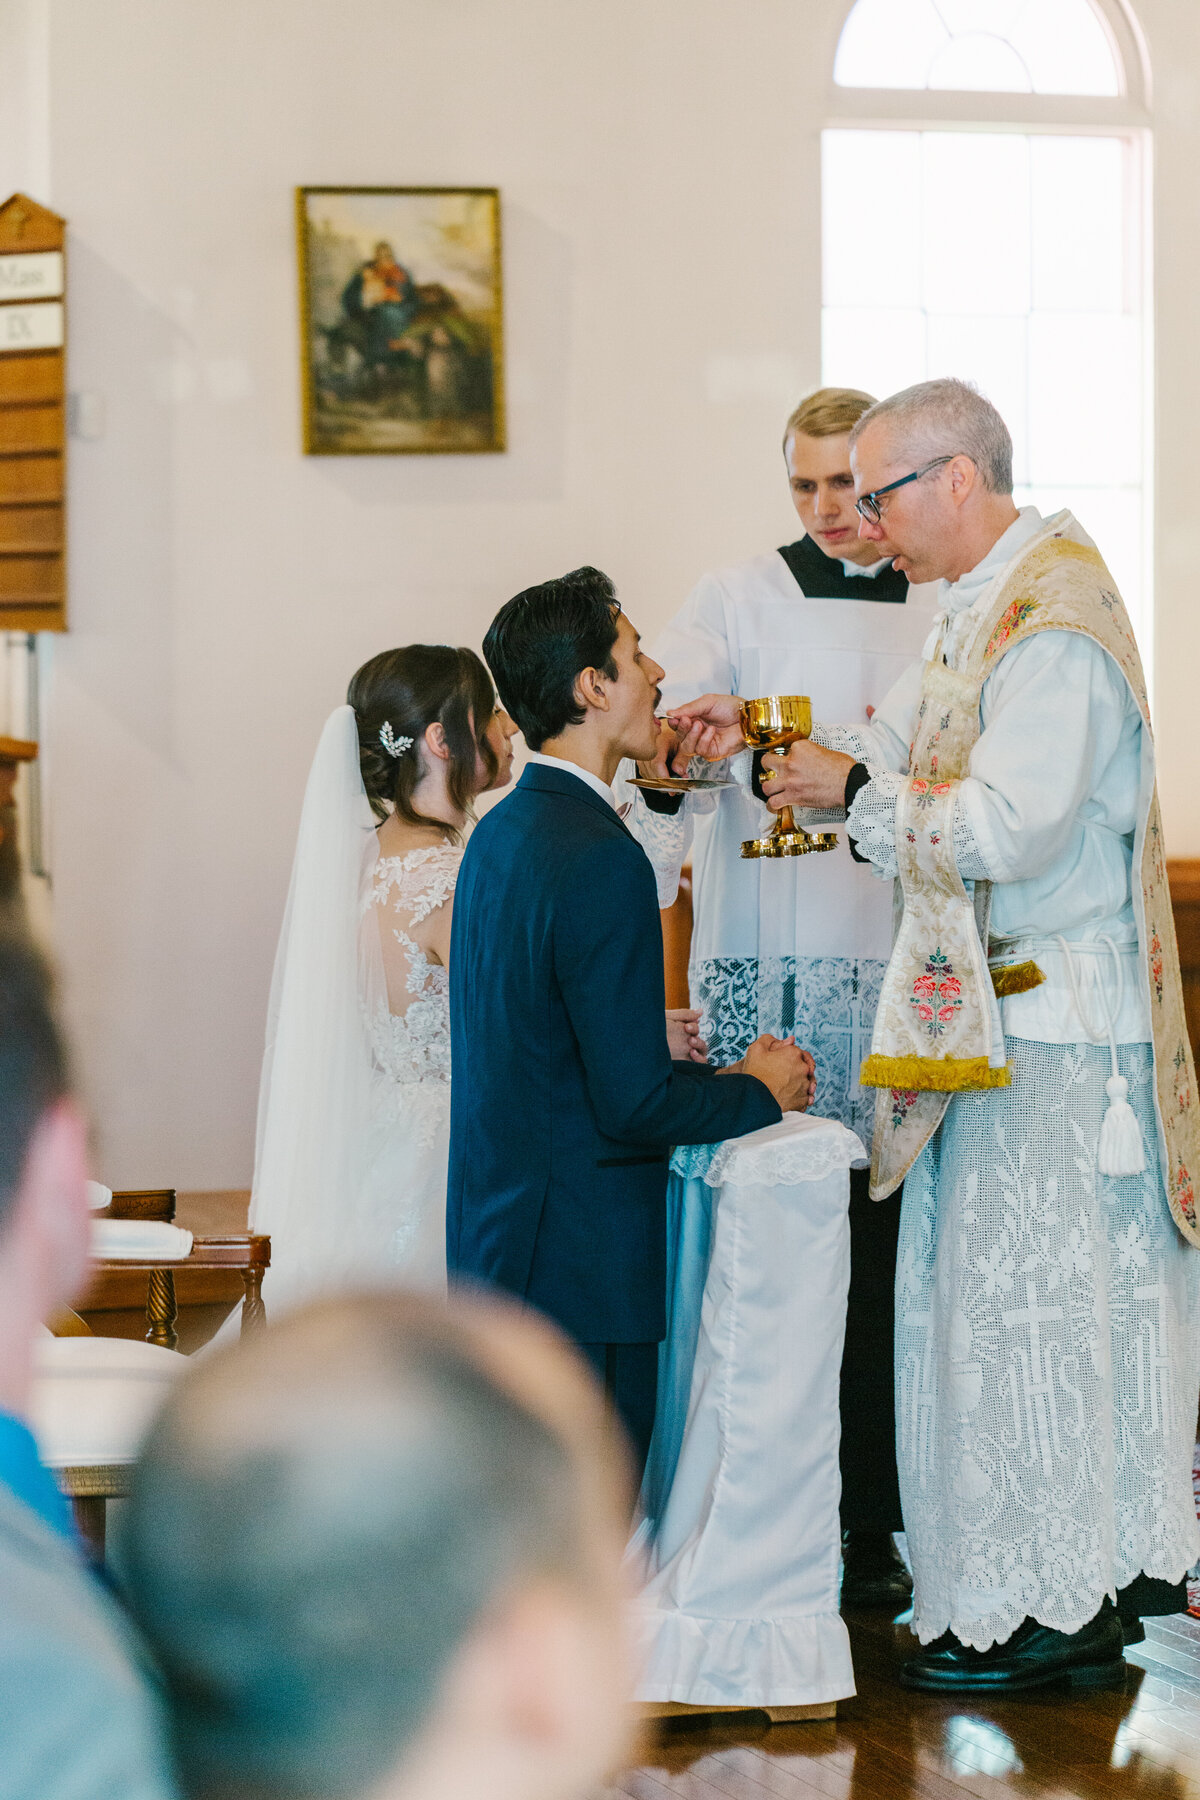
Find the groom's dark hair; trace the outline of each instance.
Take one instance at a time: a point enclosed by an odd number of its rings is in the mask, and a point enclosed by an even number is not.
[[[584,669],[595,668],[612,681],[619,674],[611,651],[617,637],[620,606],[612,580],[600,570],[586,566],[517,594],[499,610],[484,639],[483,650],[503,704],[522,732],[529,748],[536,751],[568,726],[581,723],[585,713],[574,697],[575,682]]]

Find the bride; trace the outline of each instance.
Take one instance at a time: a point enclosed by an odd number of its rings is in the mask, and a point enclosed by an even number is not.
[[[328,719],[309,775],[272,988],[261,1087],[250,1229],[272,1236],[272,1262],[265,1291],[274,1306],[348,1283],[396,1281],[445,1288],[444,1233],[450,1091],[448,971],[453,895],[473,799],[510,782],[514,725],[499,707],[485,666],[469,648],[414,645],[381,653],[356,671],[345,704]]]

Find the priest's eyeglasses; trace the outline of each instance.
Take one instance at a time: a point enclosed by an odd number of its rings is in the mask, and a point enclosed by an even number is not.
[[[880,498],[922,478],[936,468],[954,460],[954,455],[944,455],[934,459],[919,469],[882,487],[864,494],[855,501],[856,511],[861,517],[874,524],[882,522],[882,510],[878,503]]]

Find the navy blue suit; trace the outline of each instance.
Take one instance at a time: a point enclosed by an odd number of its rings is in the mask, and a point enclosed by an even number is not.
[[[661,926],[654,877],[646,856],[607,802],[570,771],[529,764],[515,790],[481,820],[468,842],[456,888],[451,956],[452,1099],[447,1221],[449,1271],[505,1289],[543,1311],[594,1354],[605,1347],[656,1344],[665,1334],[666,1186],[671,1145],[719,1141],[776,1122],[781,1110],[760,1081],[671,1060],[665,1029]]]

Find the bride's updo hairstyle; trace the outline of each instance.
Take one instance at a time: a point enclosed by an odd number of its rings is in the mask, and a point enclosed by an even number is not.
[[[362,781],[373,812],[382,821],[394,812],[409,824],[432,827],[456,836],[446,822],[426,817],[414,808],[412,796],[425,770],[421,755],[424,732],[435,721],[442,725],[449,754],[447,792],[455,808],[468,813],[472,797],[495,778],[499,762],[486,734],[497,704],[492,682],[481,660],[470,648],[417,644],[381,652],[362,666],[350,680],[346,699],[356,713]],[[397,745],[406,738],[411,742],[395,756],[384,741]],[[486,775],[482,784],[477,776],[480,758]]]

